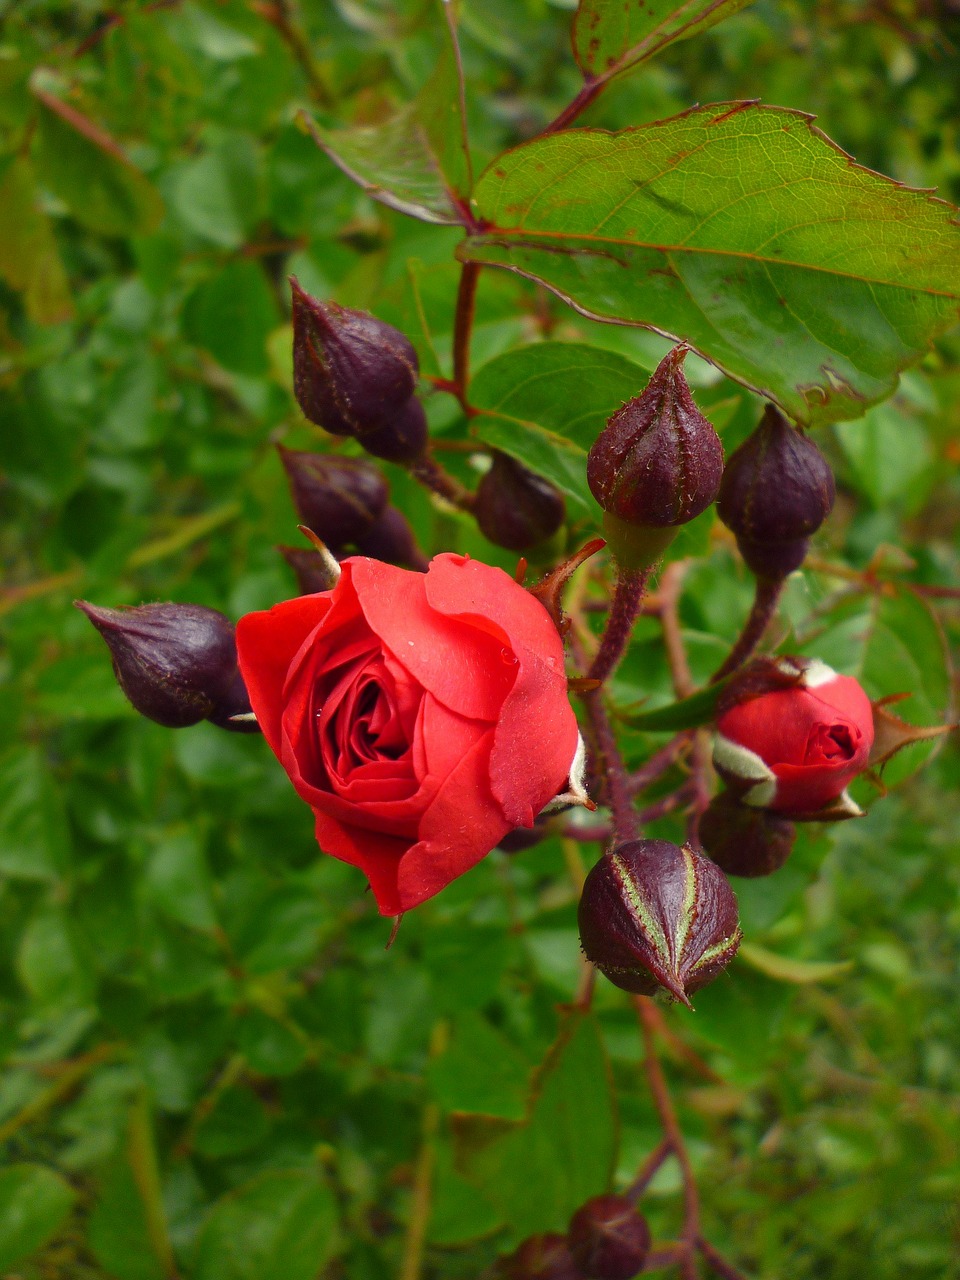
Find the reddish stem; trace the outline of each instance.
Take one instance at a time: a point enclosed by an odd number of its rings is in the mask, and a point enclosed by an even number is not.
[[[475,311],[476,293],[480,270],[480,264],[469,262],[462,265],[455,310],[453,347],[453,390],[465,411],[468,411],[467,394],[469,379],[469,365],[470,343]]]
[[[723,1280],[747,1280],[743,1273],[726,1260],[711,1243],[701,1236],[698,1236],[695,1242],[697,1248],[703,1256],[710,1268]]]
[[[445,500],[465,512],[473,509],[474,495],[453,476],[429,453],[426,453],[409,466],[410,474],[419,482]]]
[[[715,683],[739,668],[751,657],[773,618],[784,584],[784,579],[761,578],[756,579],[755,596],[751,610],[743,629],[730,653],[711,678],[711,683]]]
[[[627,647],[635,622],[640,610],[650,570],[621,570],[618,575],[614,596],[599,649],[588,672],[589,677],[605,682],[617,667]]]
[[[634,794],[640,793],[659,779],[675,762],[689,741],[691,735],[689,731],[684,730],[655,752],[646,762],[630,776],[628,785]]]
[[[605,86],[607,80],[588,78],[574,99],[543,130],[541,136],[545,136],[566,129],[593,102]]]
[[[606,782],[607,798],[612,815],[615,840],[622,841],[636,839],[639,833],[638,816],[632,804],[627,772],[615,738],[600,689],[583,694],[583,701],[589,716],[594,739],[595,763],[597,770]]]
[[[672,1146],[665,1137],[653,1151],[649,1154],[640,1168],[634,1180],[624,1192],[624,1196],[636,1204],[659,1170],[672,1153]]]

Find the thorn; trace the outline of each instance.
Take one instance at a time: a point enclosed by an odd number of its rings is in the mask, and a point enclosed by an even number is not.
[[[587,677],[573,677],[568,679],[568,690],[573,693],[582,694],[590,692],[600,687],[602,682],[598,679]]]
[[[335,586],[341,575],[341,568],[338,562],[324,542],[308,527],[302,524],[298,524],[297,528],[314,547],[322,558],[329,582],[329,590]]]
[[[389,938],[385,946],[385,950],[390,950],[394,943],[400,928],[404,914],[402,911],[395,917]]]
[[[251,712],[235,714],[229,717],[230,722],[235,723],[258,723],[257,717],[255,713]]]
[[[518,561],[516,570],[514,576],[514,580],[518,585],[523,586],[527,571],[528,563],[525,557],[520,557]]]

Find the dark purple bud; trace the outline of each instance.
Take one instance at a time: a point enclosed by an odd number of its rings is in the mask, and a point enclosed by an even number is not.
[[[704,850],[727,875],[746,877],[758,877],[770,874],[784,865],[792,850],[796,835],[794,823],[773,812],[740,803],[727,791],[714,798],[699,820],[699,839]]]
[[[286,546],[276,548],[296,574],[299,595],[314,594],[331,589],[336,584],[331,579],[329,562],[317,551],[312,549]]]
[[[388,563],[425,571],[428,563],[417,545],[413,532],[405,516],[395,507],[388,505],[380,516],[356,541],[357,550],[363,555]]]
[[[636,840],[623,843],[604,854],[587,875],[577,915],[583,954],[615,985],[628,991],[652,996],[663,989],[689,1006],[688,996],[715,978],[735,955],[741,941],[736,899],[720,868],[686,844],[682,848],[663,840]]]
[[[723,449],[714,428],[694,404],[682,367],[688,348],[679,344],[661,361],[643,392],[614,413],[588,454],[587,477],[591,492],[605,512],[604,531],[620,562],[648,563],[662,551],[672,536],[669,531],[695,518],[715,500],[723,469]],[[632,530],[658,530],[658,536],[637,536]]]
[[[583,1275],[574,1262],[565,1236],[555,1233],[547,1233],[529,1237],[509,1256],[500,1260],[496,1274],[504,1280],[584,1280]]]
[[[302,523],[328,546],[337,549],[355,540],[372,526],[386,508],[389,494],[388,483],[377,468],[364,460],[288,449],[278,445],[281,460],[288,476],[294,505]]]
[[[739,549],[749,568],[759,577],[782,578],[800,566],[805,556],[809,538],[831,513],[835,497],[835,482],[830,466],[815,443],[790,425],[779,409],[769,404],[757,429],[729,458],[721,483],[717,508],[720,519],[736,534]]]
[[[522,551],[552,536],[564,523],[566,510],[564,498],[554,485],[502,452],[495,452],[491,466],[478,485],[473,511],[479,528],[492,543],[516,551]]]
[[[401,464],[413,462],[423,454],[428,442],[428,426],[423,406],[415,396],[411,395],[381,426],[375,429],[357,433],[356,439],[366,451],[373,456]]]
[[[357,436],[383,428],[412,397],[419,365],[415,349],[401,332],[368,313],[312,298],[291,276],[292,293],[294,392],[305,418],[335,434]]]
[[[200,605],[160,603],[117,609],[100,607],[78,600],[75,605],[82,610],[100,633],[110,649],[116,679],[134,708],[146,717],[169,728],[185,727],[207,719],[223,728],[248,732],[258,730],[254,719],[232,721],[232,717],[251,715],[251,708],[238,667],[233,624],[220,612]]]
[[[568,1236],[570,1250],[577,1266],[587,1280],[629,1280],[643,1270],[650,1250],[651,1234],[646,1221],[628,1198],[608,1193],[595,1197],[585,1203],[571,1218]]]

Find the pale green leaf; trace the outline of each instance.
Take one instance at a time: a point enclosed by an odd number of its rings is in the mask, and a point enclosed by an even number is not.
[[[3,1271],[35,1253],[60,1227],[69,1213],[75,1197],[73,1191],[65,1180],[50,1169],[38,1164],[18,1163],[0,1171],[0,1267]]]
[[[573,25],[574,54],[587,80],[605,80],[648,59],[673,42],[697,35],[745,7],[752,0],[581,0]]]

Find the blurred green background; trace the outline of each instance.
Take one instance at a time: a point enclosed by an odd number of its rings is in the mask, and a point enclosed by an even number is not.
[[[295,584],[275,545],[298,540],[275,443],[322,447],[291,399],[288,277],[407,329],[428,373],[448,374],[458,233],[405,219],[366,198],[317,149],[295,121],[302,108],[344,124],[373,122],[414,94],[434,65],[441,35],[437,7],[427,0],[303,0],[295,7],[243,0],[119,3],[0,0],[0,626],[0,1275],[35,1280],[361,1280],[474,1277],[527,1232],[554,1229],[611,1174],[623,1186],[660,1136],[641,1073],[638,1030],[620,993],[601,983],[596,1014],[547,1059],[578,978],[575,894],[556,839],[514,857],[497,852],[405,920],[394,948],[357,871],[317,854],[310,818],[263,742],[201,726],[173,733],[136,717],[114,683],[104,645],[70,602],[193,601],[237,615],[294,594]],[[890,772],[898,786],[860,822],[806,831],[789,865],[770,880],[737,885],[751,954],[697,999],[697,1013],[671,1012],[667,1062],[703,1191],[706,1233],[757,1280],[935,1280],[960,1274],[960,821],[957,747],[949,743],[918,773],[928,749],[911,747]],[[905,589],[958,584],[960,340],[944,339],[891,401],[821,437],[841,484],[837,510],[816,554],[849,576],[812,569],[792,581],[785,606],[794,645],[860,676],[872,696],[911,689],[906,716],[930,724],[949,713],[958,603]],[[581,122],[614,129],[675,114],[694,103],[749,97],[805,110],[862,164],[960,201],[960,12],[941,0],[762,1],[613,86]],[[537,0],[467,0],[460,21],[477,168],[551,119],[580,86],[569,48],[570,4]],[[547,335],[616,349],[649,370],[666,344],[643,332],[589,324],[515,277],[488,271],[481,280],[473,364]],[[752,585],[707,517],[676,554],[697,554],[681,608],[695,677],[705,679],[740,628]],[[426,551],[457,548],[512,569],[516,558],[486,543],[467,518],[437,509],[398,468],[384,468]],[[658,627],[645,619],[616,682],[623,702],[671,697]],[[714,405],[728,451],[758,419],[755,398],[691,360],[701,403]],[[427,411],[453,471],[472,476],[466,425],[449,396],[432,394]],[[666,1167],[644,1202],[659,1237],[679,1222],[678,1180]],[[664,739],[633,735],[627,753],[638,764]]]

